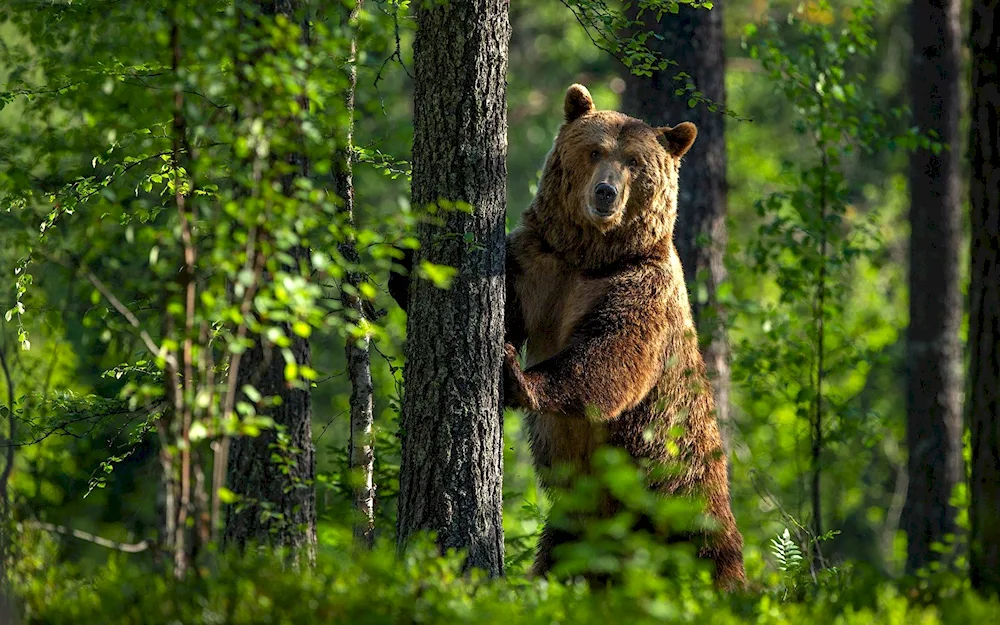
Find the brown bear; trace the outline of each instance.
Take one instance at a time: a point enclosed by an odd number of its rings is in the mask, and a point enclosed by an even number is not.
[[[727,469],[710,386],[700,352],[682,269],[673,241],[680,161],[696,138],[696,127],[689,122],[659,129],[615,111],[596,111],[588,90],[573,84],[564,96],[565,121],[547,158],[536,197],[523,216],[522,224],[507,238],[507,339],[504,378],[506,405],[527,410],[527,424],[534,460],[543,484],[561,464],[586,473],[593,452],[602,444],[621,448],[638,461],[662,465],[681,462],[682,473],[650,485],[663,495],[697,495],[704,499],[718,529],[703,538],[699,555],[714,561],[716,582],[727,588],[744,583],[742,540],[731,511]],[[568,538],[563,531],[545,527],[533,573],[544,574],[553,566],[553,549]],[[667,444],[668,431],[683,425],[676,447]],[[526,369],[522,372],[516,354],[527,343]],[[615,501],[601,504],[603,515],[616,513]]]
[[[652,478],[649,486],[664,495],[699,496],[718,529],[699,538],[699,555],[714,562],[714,578],[721,587],[734,588],[745,582],[741,537],[731,510],[727,470],[711,392],[696,335],[682,268],[672,239],[677,213],[678,176],[681,159],[694,142],[697,131],[691,122],[658,129],[615,111],[597,111],[585,86],[572,85],[564,100],[565,121],[547,158],[537,194],[518,228],[507,237],[506,351],[503,376],[506,406],[524,409],[534,462],[543,487],[558,487],[559,468],[570,468],[570,476],[589,472],[593,453],[604,444],[622,449],[638,462],[662,466],[678,463],[684,468],[668,478]],[[576,537],[550,524],[544,529],[532,573],[542,576],[553,567],[555,547]],[[393,272],[389,292],[405,309],[408,278]],[[606,494],[596,506],[601,517],[615,515],[620,506]],[[527,344],[527,367],[522,371],[516,355]],[[413,256],[407,252],[402,263],[408,268]]]

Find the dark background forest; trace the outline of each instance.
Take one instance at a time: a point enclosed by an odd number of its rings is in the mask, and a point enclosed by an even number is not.
[[[996,2],[726,0],[714,2],[456,2],[264,0],[220,1],[0,0],[0,310],[0,494],[4,505],[2,623],[220,623],[577,621],[964,622],[1000,615],[1000,361],[1000,312]],[[620,110],[658,125],[694,121],[701,131],[682,168],[677,237],[727,447],[733,510],[745,541],[746,592],[718,594],[697,562],[605,526],[575,558],[610,563],[624,581],[600,592],[570,579],[543,581],[526,578],[550,501],[537,485],[520,413],[499,406],[493,358],[501,347],[473,320],[501,313],[458,303],[486,301],[487,265],[419,259],[410,292],[468,324],[414,324],[387,293],[390,269],[440,227],[450,232],[456,259],[497,247],[482,214],[514,227],[534,196],[542,165],[562,122],[562,96],[572,83],[586,84],[600,109]],[[478,387],[466,402],[422,403],[403,393],[406,357],[441,343],[476,369],[435,371]],[[457,476],[450,492],[466,493],[442,514],[425,468],[454,461],[478,468],[496,491],[469,494]],[[456,138],[486,137],[491,165],[483,170],[445,135],[426,135],[431,119],[453,120]],[[609,457],[603,479],[618,489],[640,488],[635,473]],[[440,172],[460,162],[477,176],[472,198]],[[481,553],[479,522],[501,524],[492,558]],[[443,441],[485,439],[483,454],[463,457]],[[452,439],[419,426],[438,417]],[[455,95],[450,84],[464,80],[482,91]],[[677,575],[658,575],[656,560],[670,560]]]

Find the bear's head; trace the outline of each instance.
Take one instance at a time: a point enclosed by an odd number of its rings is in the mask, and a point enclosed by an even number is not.
[[[654,128],[639,120],[614,111],[597,111],[588,89],[575,83],[566,92],[564,103],[565,119],[546,162],[535,203],[525,218],[535,220],[544,231],[549,244],[582,264],[602,264],[626,256],[640,255],[669,243],[675,221],[680,160],[694,142],[697,132],[693,124],[685,122],[672,127]]]

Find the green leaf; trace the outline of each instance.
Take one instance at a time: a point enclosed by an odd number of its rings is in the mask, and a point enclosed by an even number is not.
[[[254,387],[250,385],[245,385],[241,388],[244,394],[251,402],[258,403],[261,401],[262,397],[261,393]]]
[[[450,288],[452,281],[458,272],[457,268],[444,265],[438,265],[426,260],[422,260],[420,266],[420,276],[431,281],[437,288],[446,289]]]
[[[189,439],[193,442],[197,442],[205,439],[208,435],[208,431],[205,425],[200,420],[192,424],[189,431]]]
[[[302,321],[295,321],[292,326],[292,331],[297,335],[303,338],[307,338],[311,335],[312,329],[310,325]]]
[[[229,489],[225,487],[220,487],[218,490],[219,501],[224,504],[228,505],[236,503],[239,499],[239,495]]]

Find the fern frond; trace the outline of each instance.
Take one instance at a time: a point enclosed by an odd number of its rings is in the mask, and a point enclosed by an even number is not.
[[[803,562],[803,556],[801,550],[795,542],[791,538],[789,530],[785,528],[783,533],[775,538],[771,539],[772,554],[777,561],[779,570],[785,573],[794,573],[800,568]]]

